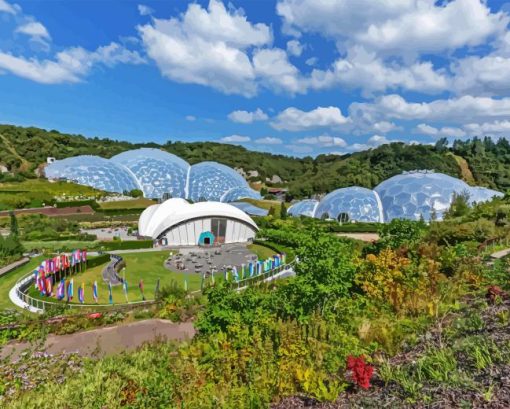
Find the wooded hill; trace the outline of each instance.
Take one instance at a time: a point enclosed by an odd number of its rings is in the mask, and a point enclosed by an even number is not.
[[[17,180],[35,177],[35,171],[50,155],[59,159],[83,154],[96,155],[108,158],[123,151],[144,147],[159,148],[178,155],[192,164],[207,160],[212,160],[234,167],[242,167],[245,171],[257,170],[262,181],[275,175],[280,176],[288,187],[291,195],[297,198],[330,191],[340,187],[356,185],[372,188],[383,180],[405,171],[420,169],[430,169],[464,179],[468,183],[506,191],[510,189],[510,143],[505,138],[495,142],[489,138],[476,138],[465,141],[455,141],[450,148],[444,139],[438,141],[435,146],[394,143],[369,150],[345,155],[320,155],[315,158],[308,157],[302,158],[250,151],[240,146],[210,142],[168,142],[162,145],[154,143],[136,144],[104,138],[87,138],[81,135],[64,134],[54,130],[49,131],[32,127],[27,128],[0,124],[0,166],[6,167],[9,173],[0,173],[0,181]]]

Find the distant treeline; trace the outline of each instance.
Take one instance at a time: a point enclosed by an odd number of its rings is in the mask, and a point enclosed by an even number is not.
[[[284,180],[291,196],[297,198],[319,193],[326,193],[340,187],[356,185],[372,188],[382,181],[401,172],[419,169],[430,169],[464,179],[469,183],[497,189],[503,191],[510,189],[510,143],[503,138],[496,142],[489,138],[476,138],[465,141],[455,141],[450,148],[445,139],[439,139],[435,145],[407,145],[403,143],[394,143],[369,150],[345,155],[320,155],[315,158],[310,157],[298,158],[261,152],[254,152],[240,146],[208,142],[168,142],[162,145],[154,143],[136,144],[104,138],[89,138],[79,135],[63,134],[55,130],[48,131],[34,127],[26,128],[0,124],[0,164],[6,167],[12,174],[0,174],[0,181],[35,177],[34,170],[52,156],[58,159],[85,154],[109,157],[124,151],[144,147],[159,148],[175,154],[192,163],[208,160],[214,160],[232,167],[242,167],[245,171],[258,170],[260,181],[277,174]]]

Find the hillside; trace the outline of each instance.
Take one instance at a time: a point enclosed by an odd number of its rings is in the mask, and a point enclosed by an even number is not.
[[[327,192],[339,187],[357,185],[371,188],[387,178],[405,171],[420,169],[430,169],[464,179],[469,183],[493,188],[503,191],[510,189],[510,143],[504,139],[494,142],[489,138],[453,142],[453,146],[448,147],[445,140],[439,140],[435,146],[394,143],[369,150],[345,155],[319,155],[316,159],[309,157],[301,158],[250,151],[240,146],[208,142],[168,142],[162,145],[152,143],[136,144],[108,139],[88,138],[81,135],[64,134],[54,130],[48,131],[34,127],[26,128],[0,124],[0,166],[5,166],[10,173],[0,174],[0,181],[17,180],[36,177],[34,171],[51,155],[58,159],[84,154],[99,155],[107,158],[126,150],[147,147],[159,148],[175,154],[193,164],[205,160],[214,160],[232,167],[242,167],[245,171],[258,170],[261,181],[276,174],[285,181],[292,196],[300,197]]]

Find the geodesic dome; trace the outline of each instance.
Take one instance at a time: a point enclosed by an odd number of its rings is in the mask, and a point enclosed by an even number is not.
[[[222,164],[207,161],[199,163],[191,166],[188,185],[188,198],[194,201],[208,200],[215,201],[220,201],[223,195],[233,188],[240,187],[248,187],[247,183],[244,178],[231,168]]]
[[[382,182],[374,189],[379,195],[382,205],[384,213],[384,219],[388,222],[396,218],[401,219],[419,220],[422,216],[425,220],[430,220],[433,213],[435,213],[437,220],[441,220],[445,211],[449,209],[452,199],[454,193],[461,194],[470,192],[470,186],[461,180],[444,174],[431,172],[411,172],[394,176]]]
[[[480,203],[489,201],[497,197],[503,197],[504,194],[495,190],[483,187],[470,187],[469,193],[469,197],[468,202],[471,203]]]
[[[109,159],[115,163],[128,169],[132,176],[137,179],[139,185],[144,194],[144,197],[151,198],[161,198],[166,192],[172,197],[185,197],[186,181],[187,175],[190,165],[185,161],[177,156],[158,149],[142,148],[121,153]]]
[[[320,202],[315,210],[314,217],[340,220],[345,222],[349,221],[366,222],[384,222],[382,206],[378,194],[372,190],[361,187],[354,186],[335,190],[324,197]]]
[[[139,188],[136,179],[123,167],[111,161],[98,156],[86,155],[82,155],[53,162],[45,168],[45,175],[50,179],[62,179],[69,180],[84,185],[109,192],[114,192],[121,193]]]
[[[230,203],[238,200],[244,198],[250,198],[258,200],[262,198],[260,193],[246,186],[240,187],[235,187],[229,190],[222,195],[220,201]]]
[[[291,215],[296,217],[301,216],[314,217],[314,212],[319,202],[316,200],[310,199],[306,199],[294,203],[288,208],[287,213]]]

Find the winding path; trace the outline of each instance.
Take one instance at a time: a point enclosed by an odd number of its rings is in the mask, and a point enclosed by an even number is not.
[[[145,343],[160,339],[180,341],[190,339],[194,336],[196,332],[191,322],[183,323],[174,323],[170,321],[158,319],[150,319],[132,323],[100,328],[92,330],[65,335],[49,335],[44,344],[35,349],[51,354],[68,353],[78,353],[83,356],[95,357],[115,354],[136,349]],[[5,345],[0,351],[0,359],[8,357],[12,360],[16,360],[23,352],[35,348],[28,342],[15,342]]]

